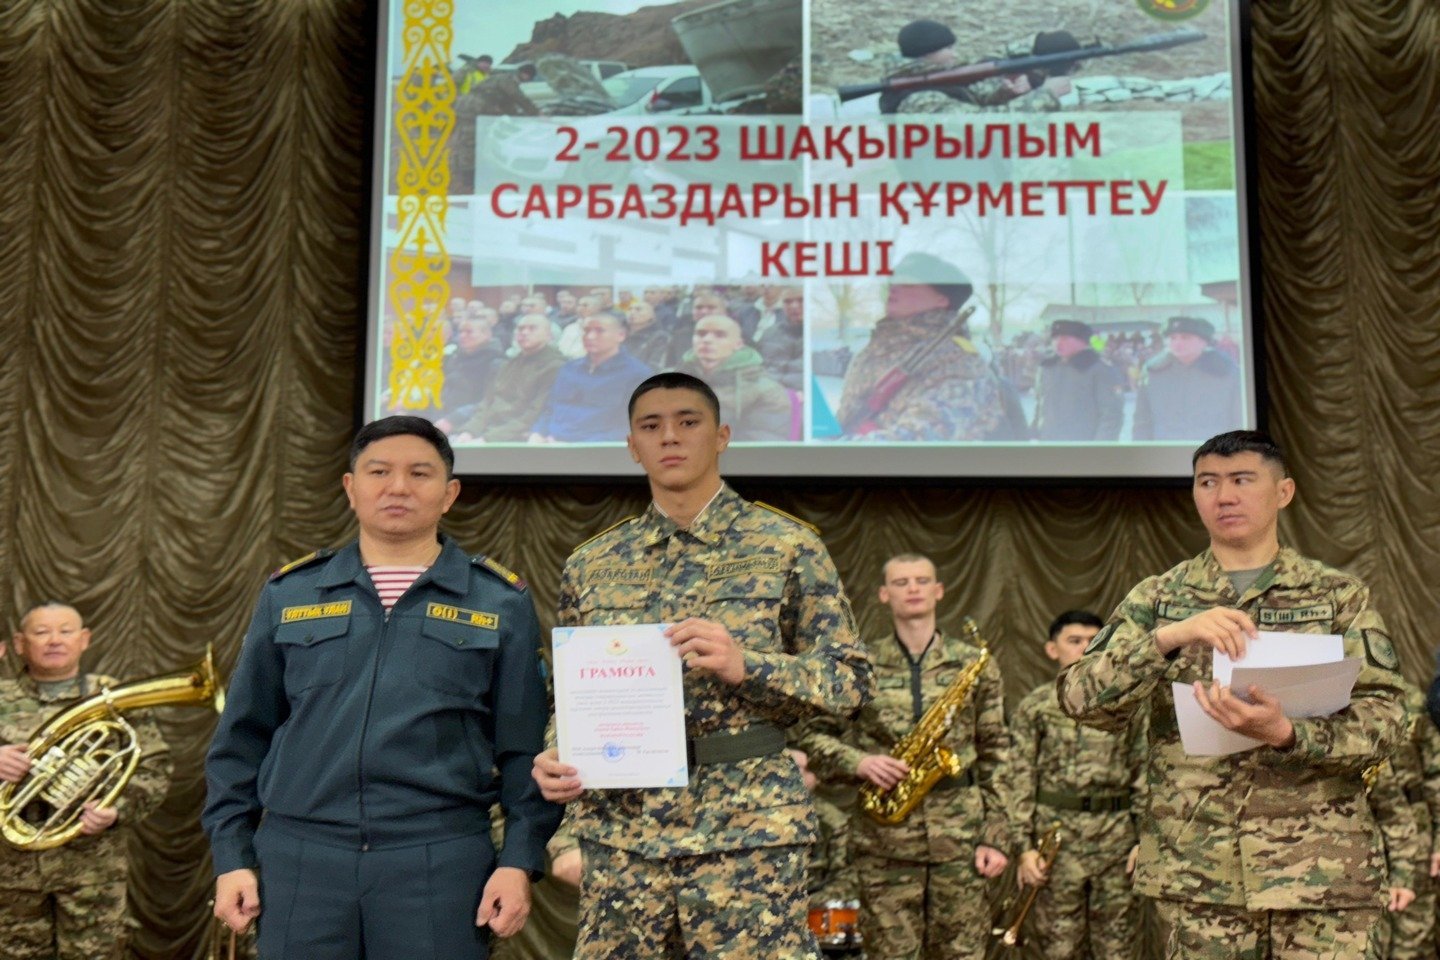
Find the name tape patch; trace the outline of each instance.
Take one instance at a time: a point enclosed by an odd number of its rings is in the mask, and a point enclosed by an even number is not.
[[[601,567],[586,572],[585,579],[587,583],[610,583],[641,584],[648,583],[651,577],[651,571],[644,567]]]
[[[1311,606],[1286,609],[1273,609],[1261,608],[1258,612],[1258,622],[1262,624],[1286,624],[1303,622],[1330,621],[1335,618],[1334,604],[1328,602]]]
[[[781,571],[781,558],[772,556],[759,556],[715,563],[709,566],[707,576],[710,581],[758,573],[772,573]]]
[[[283,608],[281,612],[281,623],[287,623],[315,619],[347,616],[351,613],[352,603],[351,599],[323,604],[306,605]]]
[[[426,617],[467,624],[479,628],[494,630],[498,628],[498,615],[491,613],[471,610],[450,605],[431,602],[427,604]]]

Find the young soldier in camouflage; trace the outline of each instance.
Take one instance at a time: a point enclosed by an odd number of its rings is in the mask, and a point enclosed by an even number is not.
[[[1021,887],[1042,884],[1033,909],[1030,937],[1046,960],[1069,960],[1087,955],[1098,959],[1127,956],[1137,933],[1137,905],[1130,883],[1137,834],[1134,819],[1139,812],[1146,747],[1143,722],[1136,722],[1119,735],[1084,727],[1062,712],[1053,681],[1035,689],[1021,701],[1011,721],[1012,750],[1010,771],[1012,832],[1019,850],[1018,879]],[[1104,622],[1089,611],[1066,611],[1052,622],[1044,651],[1063,669],[1079,659]],[[1058,821],[1063,842],[1050,870],[1043,869],[1038,848],[1040,837]]]
[[[1362,771],[1387,757],[1406,735],[1407,718],[1394,650],[1363,582],[1278,545],[1277,517],[1296,492],[1279,447],[1264,433],[1237,430],[1208,440],[1194,453],[1193,499],[1211,542],[1206,552],[1134,587],[1081,659],[1060,675],[1059,698],[1068,715],[1105,729],[1120,730],[1136,716],[1149,713],[1148,809],[1142,817],[1136,889],[1154,899],[1169,929],[1168,957],[1188,959],[1362,957],[1387,900],[1384,855],[1362,785]],[[1213,650],[1239,659],[1259,628],[1309,634],[1343,634],[1345,655],[1364,660],[1349,707],[1331,716],[1290,720],[1265,690],[1233,691],[1210,682]],[[1171,681],[1193,684],[1193,697],[1221,725],[1263,742],[1253,750],[1218,758],[1185,754],[1175,720]]]
[[[990,923],[984,883],[1005,870],[1008,831],[999,778],[1010,748],[1004,720],[1002,675],[992,658],[985,667],[943,740],[965,766],[961,775],[941,780],[906,820],[896,826],[879,825],[857,806],[852,815],[851,854],[861,889],[861,928],[867,957],[877,960],[920,957],[934,960],[983,957]],[[894,632],[869,643],[875,663],[877,694],[849,729],[831,720],[812,721],[800,742],[817,774],[827,779],[866,782],[890,790],[908,774],[908,767],[889,753],[960,673],[976,661],[981,651],[958,637],[944,634],[936,627],[936,608],[945,591],[929,558],[904,553],[885,563],[879,599],[891,609]]]
[[[1419,830],[1394,767],[1387,761],[1366,771],[1366,793],[1370,808],[1380,831],[1385,852],[1388,890],[1387,919],[1376,927],[1366,952],[1366,960],[1391,960],[1393,947],[1392,928],[1395,919],[1411,913],[1416,896],[1416,885],[1424,870],[1417,871],[1416,866],[1422,858],[1422,844]]]
[[[21,851],[0,840],[0,956],[10,960],[83,960],[122,955],[127,937],[127,830],[147,817],[165,797],[172,771],[168,748],[149,714],[130,712],[125,718],[136,731],[141,757],[135,773],[112,808],[86,807],[80,837],[63,846],[40,852]],[[25,746],[30,736],[53,715],[100,690],[100,685],[117,686],[114,678],[80,672],[80,657],[89,644],[90,634],[77,610],[67,605],[49,602],[28,610],[12,640],[26,668],[16,680],[0,680],[0,743],[0,779],[18,784],[31,769]]]
[[[795,761],[786,753],[785,728],[819,714],[850,714],[870,700],[872,667],[856,636],[849,605],[826,549],[812,527],[737,496],[720,478],[719,457],[730,440],[715,393],[694,376],[663,372],[642,382],[631,395],[629,450],[648,476],[654,501],[648,510],[578,547],[564,566],[557,617],[561,625],[669,623],[668,635],[686,664],[685,698],[692,763],[686,788],[588,791],[552,748],[536,758],[535,777],[547,799],[573,803],[567,827],[580,839],[583,861],[578,959],[703,958],[794,960],[818,956],[806,923],[806,859],[816,836],[814,807]]]

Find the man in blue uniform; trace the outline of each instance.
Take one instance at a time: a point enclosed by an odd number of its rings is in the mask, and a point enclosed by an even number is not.
[[[437,526],[460,492],[445,436],[423,418],[396,416],[368,424],[356,435],[343,485],[359,525],[359,538],[338,551],[322,551],[279,569],[262,589],[207,761],[208,797],[203,817],[217,870],[216,915],[235,930],[259,916],[259,951],[266,960],[484,960],[488,931],[504,937],[520,929],[529,910],[529,884],[544,868],[544,845],[558,825],[562,808],[543,800],[529,774],[534,755],[542,748],[548,702],[538,660],[538,623],[520,578],[484,557],[469,557]],[[492,848],[488,810],[498,799],[505,816],[504,847]]]

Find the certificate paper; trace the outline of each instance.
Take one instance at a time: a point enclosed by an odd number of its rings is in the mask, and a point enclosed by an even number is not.
[[[663,633],[665,624],[569,627],[554,628],[552,636],[559,760],[578,769],[578,776],[585,789],[681,787],[688,783],[682,661]]]

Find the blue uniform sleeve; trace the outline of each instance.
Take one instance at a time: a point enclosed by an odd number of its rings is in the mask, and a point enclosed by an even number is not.
[[[271,604],[272,586],[263,588],[226,694],[226,704],[206,758],[207,797],[201,821],[209,838],[216,875],[243,868],[257,867],[252,841],[262,813],[257,784],[260,767],[268,753],[274,732],[288,716],[289,707],[284,688],[284,661],[272,640],[274,617]]]
[[[500,781],[500,801],[505,820],[504,842],[496,866],[524,869],[534,880],[543,875],[546,864],[546,844],[558,828],[564,807],[543,799],[531,773],[535,755],[543,750],[549,707],[545,682],[541,673],[540,628],[529,594],[517,594],[509,604],[512,610],[507,622],[515,625],[503,635],[490,691],[491,739],[495,746],[495,759]]]

